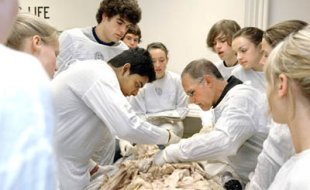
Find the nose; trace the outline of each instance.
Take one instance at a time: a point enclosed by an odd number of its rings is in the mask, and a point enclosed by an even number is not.
[[[140,88],[138,87],[136,88],[135,88],[133,92],[132,91],[131,95],[136,96],[137,95]]]
[[[195,98],[192,96],[190,96],[189,99],[189,103],[195,103]]]
[[[154,61],[153,64],[155,68],[160,66],[159,61]]]
[[[238,61],[239,61],[243,58],[242,57],[240,53],[237,53],[237,57],[236,55]]]
[[[129,42],[130,47],[133,48],[135,44],[135,42],[132,38]]]
[[[219,50],[221,48],[221,44],[217,42],[215,42],[215,46],[214,44],[215,49]]]
[[[128,29],[125,25],[123,26],[121,26],[120,29],[121,34],[123,37],[126,33]]]

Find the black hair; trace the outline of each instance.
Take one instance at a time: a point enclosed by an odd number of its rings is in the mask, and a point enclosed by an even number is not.
[[[152,82],[156,79],[156,75],[151,57],[148,51],[142,48],[137,47],[139,48],[135,48],[126,50],[120,54],[109,60],[108,63],[112,65],[114,67],[121,67],[127,63],[131,64],[130,70],[130,74],[138,74],[142,76],[147,76],[149,80],[148,81],[148,82]]]

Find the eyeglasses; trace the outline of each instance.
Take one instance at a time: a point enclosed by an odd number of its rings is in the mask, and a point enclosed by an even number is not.
[[[194,88],[186,92],[187,96],[192,97],[194,96],[197,88],[204,80],[203,76],[202,78],[200,78],[198,83],[196,84]]]

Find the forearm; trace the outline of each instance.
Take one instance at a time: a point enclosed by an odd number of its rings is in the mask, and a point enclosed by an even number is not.
[[[220,131],[214,131],[207,134],[197,134],[190,138],[181,140],[178,144],[171,145],[166,148],[168,161],[169,162],[196,161],[203,160],[225,156],[232,155],[239,146],[239,144],[234,144],[228,136],[224,133]]]

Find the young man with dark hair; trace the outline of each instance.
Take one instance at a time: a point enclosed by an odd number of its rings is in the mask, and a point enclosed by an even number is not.
[[[173,132],[160,128],[140,119],[133,110],[125,96],[136,95],[139,89],[143,87],[147,82],[151,82],[155,80],[155,73],[151,57],[147,51],[141,48],[127,50],[116,56],[107,63],[100,60],[94,60],[78,61],[52,81],[52,88],[55,100],[56,111],[58,118],[55,140],[59,169],[58,167],[60,189],[66,189],[83,190],[90,182],[90,177],[100,172],[105,172],[104,167],[98,165],[91,159],[96,152],[99,155],[105,155],[106,164],[112,164],[115,150],[115,136],[129,141],[134,143],[155,144],[169,144],[178,142],[180,138],[176,136]]]
[[[96,15],[97,24],[98,25],[84,28],[76,28],[64,31],[60,36],[59,40],[60,42],[60,53],[57,60],[58,69],[57,74],[67,69],[72,64],[78,60],[99,59],[106,61],[106,62],[128,48],[121,40],[131,25],[135,25],[141,20],[141,10],[138,4],[137,0],[103,0],[101,3]]]

